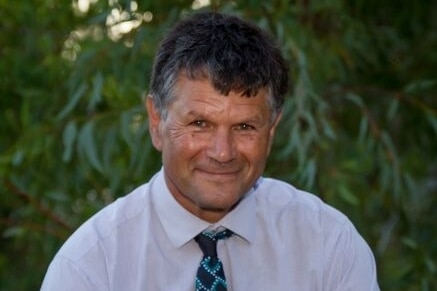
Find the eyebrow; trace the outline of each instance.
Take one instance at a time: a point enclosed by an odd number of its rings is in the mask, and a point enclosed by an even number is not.
[[[199,112],[192,109],[189,110],[189,111],[185,113],[188,116],[198,118],[205,118],[205,115],[204,114]]]

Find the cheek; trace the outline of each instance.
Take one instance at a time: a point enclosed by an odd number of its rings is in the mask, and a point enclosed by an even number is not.
[[[251,137],[239,142],[239,144],[238,149],[240,153],[241,154],[246,157],[246,159],[252,162],[252,163],[256,163],[261,162],[262,164],[267,155],[269,142],[268,141],[264,136],[264,138],[260,137]]]
[[[175,131],[173,132],[169,132],[168,137],[165,141],[163,147],[163,154],[171,155],[174,160],[186,159],[200,151],[202,146],[202,141],[194,133],[188,132],[183,132]]]

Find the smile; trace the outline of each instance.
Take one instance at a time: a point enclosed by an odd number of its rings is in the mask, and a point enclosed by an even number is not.
[[[202,174],[203,174],[211,176],[226,177],[231,177],[236,176],[239,172],[241,170],[225,170],[227,171],[219,170],[212,170],[202,169],[198,169],[196,170]]]

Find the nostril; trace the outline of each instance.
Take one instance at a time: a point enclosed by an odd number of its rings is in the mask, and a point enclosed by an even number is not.
[[[231,134],[227,132],[218,132],[211,138],[211,141],[208,153],[209,157],[223,163],[223,162],[227,162],[235,158],[235,148],[234,141]]]

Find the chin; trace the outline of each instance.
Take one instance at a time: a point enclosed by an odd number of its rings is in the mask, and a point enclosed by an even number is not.
[[[236,205],[240,200],[244,194],[242,195],[235,196],[229,197],[221,197],[220,195],[216,196],[218,198],[214,199],[208,199],[208,201],[205,201],[205,206],[212,210],[223,211],[228,211]],[[222,191],[226,192],[226,189]]]

